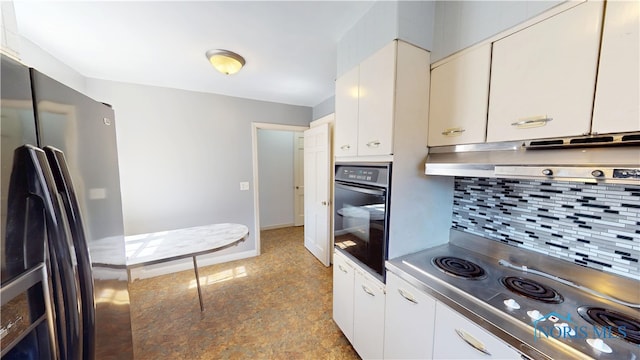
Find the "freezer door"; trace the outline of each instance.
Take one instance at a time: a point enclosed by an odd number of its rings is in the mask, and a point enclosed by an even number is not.
[[[32,69],[32,80],[36,105],[38,133],[41,147],[51,146],[63,152],[80,211],[91,261],[94,286],[95,320],[95,359],[122,359],[133,358],[133,352],[124,233],[117,153],[114,113],[110,107],[96,101]]]
[[[18,272],[23,273],[43,262],[47,263],[50,270],[50,279],[53,308],[55,315],[55,342],[59,350],[60,359],[82,359],[82,341],[81,334],[79,286],[75,257],[67,223],[63,215],[62,206],[56,193],[54,180],[44,151],[31,145],[24,145],[15,150],[8,195],[8,209],[5,241],[8,273]],[[40,252],[35,255],[28,252],[36,248],[45,249],[47,256]]]
[[[82,218],[73,185],[64,154],[60,150],[47,145],[44,150],[50,165],[58,195],[62,203],[73,242],[78,271],[78,278],[80,285],[82,329],[83,353],[84,359],[95,359],[95,314],[94,291],[91,262],[85,235]]]
[[[0,136],[1,155],[0,184],[1,191],[0,198],[0,235],[1,283],[3,284],[22,273],[31,264],[25,264],[22,255],[11,254],[17,249],[8,249],[7,246],[18,246],[22,248],[23,244],[6,244],[7,228],[8,202],[9,186],[13,165],[15,150],[24,144],[37,145],[35,122],[31,92],[29,69],[4,55],[0,55],[1,66],[0,71],[0,95],[1,113]],[[24,248],[25,254],[30,258],[43,260],[44,255],[44,241],[42,237],[37,241],[32,237],[28,237],[35,240],[29,241]],[[43,234],[43,225],[37,226],[34,218],[33,227],[29,229],[34,234]]]

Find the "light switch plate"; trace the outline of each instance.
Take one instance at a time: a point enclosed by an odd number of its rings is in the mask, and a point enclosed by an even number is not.
[[[240,189],[241,191],[245,191],[249,190],[249,182],[240,182]]]

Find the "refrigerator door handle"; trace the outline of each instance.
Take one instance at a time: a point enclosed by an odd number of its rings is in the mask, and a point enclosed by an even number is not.
[[[59,352],[60,359],[82,359],[82,326],[80,322],[80,311],[81,304],[79,300],[77,273],[73,251],[59,198],[56,192],[55,182],[44,151],[31,145],[24,145],[16,149],[14,165],[26,167],[26,179],[29,193],[33,196],[39,198],[42,203],[47,231],[47,247],[49,255],[49,267],[51,271],[53,292],[52,293],[54,307],[56,315],[55,319],[56,341]]]
[[[80,209],[75,190],[64,153],[60,150],[51,146],[45,146],[43,149],[46,155],[55,181],[56,189],[62,201],[72,236],[77,262],[82,308],[81,316],[83,336],[83,359],[94,359],[95,355],[95,309],[93,276],[90,256]]]

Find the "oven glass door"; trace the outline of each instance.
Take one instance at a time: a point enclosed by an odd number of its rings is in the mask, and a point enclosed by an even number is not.
[[[387,249],[387,194],[385,189],[345,183],[335,181],[335,199],[334,230],[335,246],[347,253],[374,271],[376,276],[383,280],[383,272]]]

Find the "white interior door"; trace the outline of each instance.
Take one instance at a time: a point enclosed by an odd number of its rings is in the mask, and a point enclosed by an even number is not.
[[[294,135],[294,226],[300,226],[304,225],[304,132],[295,132]]]
[[[305,225],[304,232],[304,243],[306,248],[326,266],[330,266],[331,251],[330,220],[330,175],[331,171],[329,125],[325,123],[304,131],[304,218]]]

